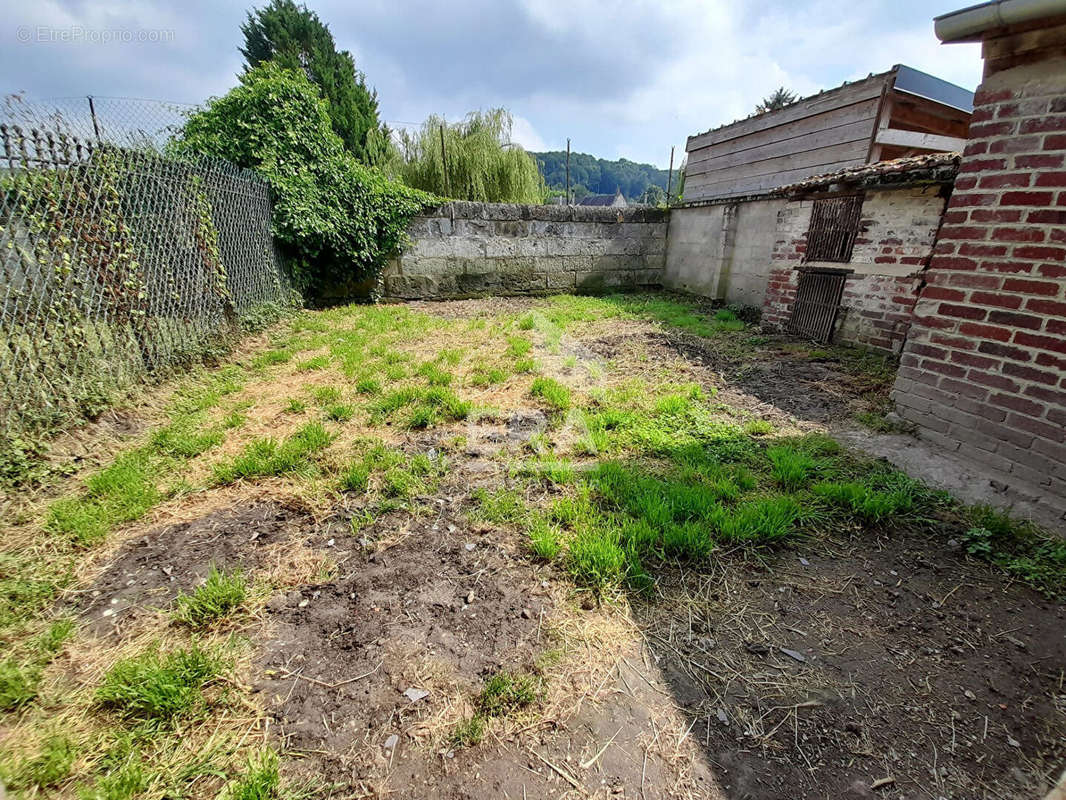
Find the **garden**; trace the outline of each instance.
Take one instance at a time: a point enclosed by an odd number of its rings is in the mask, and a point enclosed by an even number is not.
[[[600,297],[499,298],[399,305],[357,305],[294,313],[249,338],[219,363],[137,391],[129,400],[53,440],[41,481],[4,496],[0,583],[1,778],[15,796],[90,798],[630,797],[634,798],[1037,797],[1066,759],[1065,544],[988,507],[970,507],[838,442],[841,432],[883,430],[894,365],[879,355],[763,334],[732,311],[668,293]]]

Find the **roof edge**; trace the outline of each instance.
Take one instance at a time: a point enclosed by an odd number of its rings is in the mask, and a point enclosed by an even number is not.
[[[944,43],[979,42],[986,31],[1055,16],[1066,15],[1066,0],[992,0],[988,2],[966,7],[934,18],[934,30],[939,40]]]

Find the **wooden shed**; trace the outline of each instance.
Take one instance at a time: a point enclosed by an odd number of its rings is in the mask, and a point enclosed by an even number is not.
[[[959,151],[964,147],[972,110],[973,92],[901,64],[888,71],[798,100],[780,110],[764,113],[690,137],[686,148],[688,156],[685,178],[685,202],[760,195],[819,173],[826,173],[879,161],[933,152]]]

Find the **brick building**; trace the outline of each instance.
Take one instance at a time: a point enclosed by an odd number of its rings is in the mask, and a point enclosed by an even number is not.
[[[1057,3],[1062,16],[1047,18],[1049,3],[1003,0],[949,14],[936,21],[941,41],[982,41],[986,72],[975,98],[972,122],[955,186],[915,308],[893,396],[901,415],[918,425],[922,437],[994,471],[999,503],[1061,528],[1066,520],[1066,3]]]
[[[958,154],[948,153],[912,157],[866,165],[808,179],[778,190],[790,200],[779,212],[769,278],[763,304],[763,325],[771,329],[788,329],[815,339],[841,341],[898,354],[905,340],[922,280],[921,274],[929,262],[959,162]]]

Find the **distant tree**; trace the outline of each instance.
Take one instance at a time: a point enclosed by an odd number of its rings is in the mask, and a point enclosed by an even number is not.
[[[546,189],[532,157],[518,145],[511,141],[512,116],[503,108],[480,112],[470,112],[462,122],[447,124],[441,117],[431,116],[425,121],[420,131],[414,135],[404,132],[401,136],[403,163],[398,174],[408,186],[455,199],[489,202],[542,203],[546,196]],[[442,128],[447,164],[442,158]]]
[[[666,191],[662,187],[652,184],[647,187],[637,198],[637,202],[644,204],[657,206],[666,204]]]
[[[316,13],[292,0],[271,0],[268,6],[249,12],[241,28],[246,43],[240,50],[245,59],[245,74],[266,61],[273,61],[286,68],[300,71],[314,84],[329,104],[328,111],[332,128],[342,141],[346,149],[365,163],[376,163],[384,157],[391,136],[378,117],[377,93],[366,86],[364,74],[356,70],[354,59],[348,50],[338,51],[333,37],[327,25],[320,20]]]
[[[796,94],[783,87],[779,87],[769,96],[765,98],[756,106],[756,113],[764,113],[777,110],[793,103],[798,99]]]

